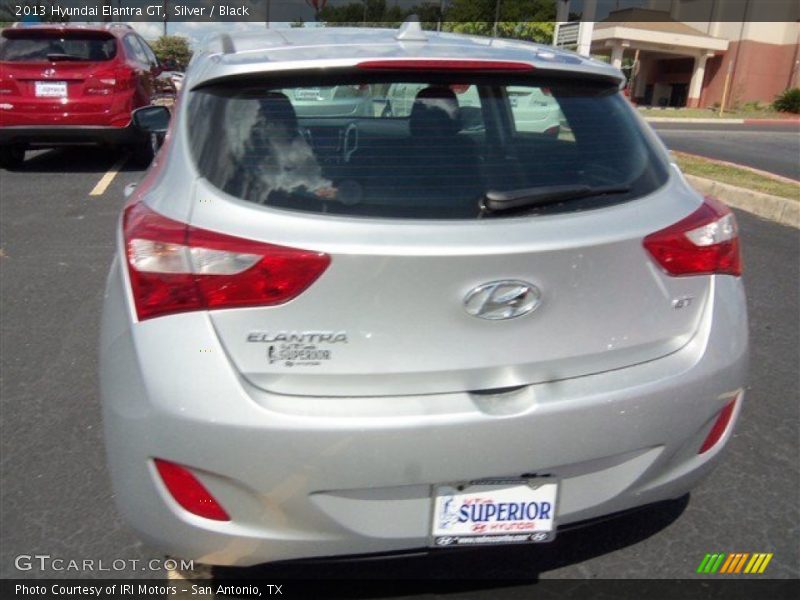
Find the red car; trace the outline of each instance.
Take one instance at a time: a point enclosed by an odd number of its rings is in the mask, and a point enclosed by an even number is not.
[[[65,24],[6,28],[0,35],[0,166],[13,167],[23,162],[26,148],[89,143],[130,147],[137,162],[148,164],[152,156],[152,146],[146,136],[131,124],[132,110],[151,104],[157,90],[155,80],[162,70],[158,60],[149,46],[131,27],[117,22],[106,26],[81,26]]]

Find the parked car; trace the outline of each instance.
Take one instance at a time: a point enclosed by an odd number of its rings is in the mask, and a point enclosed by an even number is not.
[[[123,209],[105,295],[99,356],[106,445],[116,501],[123,515],[145,540],[171,555],[217,564],[248,565],[278,560],[447,547],[551,541],[559,530],[655,502],[682,497],[719,462],[741,410],[747,373],[747,319],[735,216],[717,200],[702,197],[688,185],[661,142],[618,91],[624,76],[607,64],[539,45],[509,41],[489,47],[478,38],[425,32],[410,22],[400,30],[298,29],[244,37],[222,34],[195,55],[159,157]],[[387,85],[415,85],[414,99],[405,114],[329,115],[327,103],[306,100],[313,90],[357,85],[375,101],[385,97]],[[524,130],[509,97],[551,97],[571,130],[568,138]],[[161,106],[136,110],[136,123],[147,132],[163,134],[170,114]],[[466,128],[458,93],[473,87],[477,105]]]
[[[173,85],[177,91],[181,91],[184,76],[184,72],[174,71],[169,71],[168,74],[172,81]]]
[[[27,148],[80,143],[96,143],[130,147],[137,162],[147,164],[152,158],[149,143],[131,123],[132,110],[150,104],[157,91],[155,81],[161,70],[157,58],[144,40],[130,26],[114,23],[107,26],[85,26],[66,24],[6,28],[0,35],[0,165],[12,168],[22,162]]]
[[[368,94],[367,87],[341,85],[339,86],[323,86],[296,88],[290,92],[295,95],[291,98],[294,109],[298,116],[330,116],[334,117],[357,116],[372,116],[372,101]]]
[[[548,87],[535,88],[510,86],[508,90],[510,103],[514,114],[517,131],[543,133],[558,136],[563,116],[558,103],[552,96]]]
[[[558,135],[563,116],[557,102],[552,97],[548,88],[539,88],[508,86],[507,96],[514,118],[515,130],[520,132],[543,133],[550,135]],[[419,83],[399,82],[390,85],[386,95],[386,104],[384,116],[408,117],[415,101],[417,93],[427,85]],[[480,109],[481,103],[476,86],[457,84],[451,87],[457,96],[459,107],[463,114],[480,118],[475,111]]]

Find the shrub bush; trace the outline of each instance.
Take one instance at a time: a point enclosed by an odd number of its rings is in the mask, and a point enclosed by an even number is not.
[[[774,109],[781,112],[800,113],[800,88],[792,88],[786,90],[776,98],[773,104]]]

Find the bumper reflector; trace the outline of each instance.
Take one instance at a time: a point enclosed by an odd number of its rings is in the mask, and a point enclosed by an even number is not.
[[[156,468],[167,489],[178,504],[186,510],[198,516],[219,521],[231,521],[227,513],[199,480],[185,467],[160,459],[154,459]]]
[[[739,396],[737,395],[721,410],[715,422],[697,454],[703,454],[715,446],[724,434],[731,419]]]

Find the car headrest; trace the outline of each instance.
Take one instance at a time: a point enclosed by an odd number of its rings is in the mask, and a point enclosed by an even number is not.
[[[270,92],[259,99],[259,116],[265,122],[269,122],[283,125],[290,134],[291,137],[298,135],[298,123],[296,113],[291,103],[285,94],[277,92]]]
[[[438,137],[455,135],[462,127],[459,105],[455,94],[449,87],[432,86],[420,90],[416,96],[410,117],[410,132],[413,137]]]

